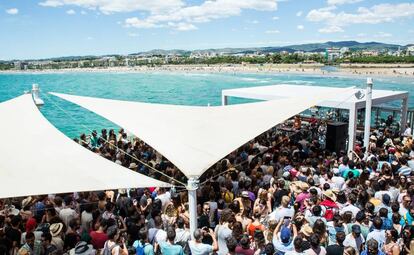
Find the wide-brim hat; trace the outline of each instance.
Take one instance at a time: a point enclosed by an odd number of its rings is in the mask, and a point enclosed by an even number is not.
[[[304,224],[306,225],[303,225],[300,231],[302,233],[306,236],[308,237],[312,235],[313,234],[313,230],[310,226],[309,224]]]
[[[5,209],[1,211],[1,214],[6,215],[6,214],[11,215],[15,215],[15,216],[19,215],[20,211],[17,209],[16,209],[14,205],[5,205]]]
[[[335,194],[334,194],[332,190],[327,190],[323,192],[323,195],[328,198],[335,202],[336,202],[336,198],[337,199]]]
[[[299,186],[302,191],[308,190],[310,186],[309,185],[309,184],[305,182],[301,182],[300,181]]]
[[[88,245],[85,241],[81,241],[76,244],[75,248],[74,248],[69,251],[69,255],[82,255],[91,254],[93,250],[93,246],[89,244]]]
[[[50,233],[52,236],[53,237],[54,237],[58,236],[61,232],[63,228],[63,224],[61,223],[55,223],[51,225],[50,225],[49,229]]]
[[[31,202],[32,204],[33,198],[34,197],[30,196],[22,200],[22,204],[21,202],[22,208],[23,208],[30,204]]]
[[[138,165],[137,164],[133,162],[134,163],[130,163],[129,168],[129,169],[133,169],[138,168]]]

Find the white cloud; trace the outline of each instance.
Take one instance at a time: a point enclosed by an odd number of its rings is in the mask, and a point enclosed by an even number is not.
[[[392,34],[384,32],[378,32],[378,33],[374,35],[374,37],[381,38],[393,37],[392,36]]]
[[[364,37],[368,34],[364,33],[358,33],[357,36],[360,37]]]
[[[364,0],[329,0],[326,2],[330,5],[337,5],[350,4],[360,2]]]
[[[10,8],[12,9],[7,9],[6,12],[7,14],[14,15],[18,14],[19,10],[16,8]]]
[[[273,15],[272,20],[279,20],[279,17],[278,16],[274,16]]]
[[[80,12],[82,15],[86,15],[87,13],[87,12],[83,10]]]
[[[56,7],[66,5],[76,6],[80,7],[94,10],[98,10],[103,13],[108,14],[120,12],[147,11],[154,12],[158,12],[170,10],[176,10],[176,9],[184,6],[184,2],[181,0],[153,0],[149,1],[145,0],[46,0],[38,4],[42,6],[52,7]]]
[[[335,26],[331,26],[323,28],[322,28],[318,30],[318,32],[323,33],[333,33],[344,32],[344,31],[341,27]]]
[[[343,27],[355,24],[377,24],[387,22],[392,22],[404,18],[414,17],[414,3],[407,3],[391,4],[385,3],[387,4],[381,4],[375,5],[369,8],[363,7],[359,7],[356,13],[334,12],[336,8],[335,6],[332,6],[325,8],[311,10],[307,15],[307,20],[314,22],[321,22],[325,23],[327,27],[336,27],[343,28]]]
[[[152,28],[157,27],[157,25],[151,22],[146,20],[139,19],[136,17],[132,17],[134,18],[127,18],[125,21],[125,26],[127,27],[144,28]]]
[[[131,37],[137,37],[140,35],[137,33],[128,33],[128,36]]]
[[[55,7],[67,5],[68,6],[75,6],[98,11],[105,14],[125,12],[138,12],[146,14],[139,17],[131,17],[125,20],[124,25],[128,27],[146,28],[161,27],[171,27],[167,23],[181,24],[174,27],[180,30],[192,30],[196,29],[195,23],[203,23],[234,16],[239,16],[244,10],[267,11],[273,11],[277,10],[277,0],[203,0],[200,4],[192,5],[183,0],[85,0],[44,0],[38,4],[42,6]]]
[[[47,0],[43,2],[38,3],[40,4],[39,5],[46,7],[56,7],[64,5],[64,1],[56,0]]]
[[[268,30],[264,32],[267,34],[277,34],[281,32],[278,30]]]
[[[297,28],[299,30],[304,30],[304,26],[302,25],[298,25]]]
[[[69,10],[65,12],[69,15],[74,15],[77,13],[72,9]]]
[[[249,23],[254,24],[259,24],[259,21],[257,20],[251,20],[253,21],[249,21]]]
[[[298,17],[302,16],[303,12],[301,11],[300,11],[296,13],[297,18]]]
[[[85,39],[88,40],[92,40],[95,39],[91,36],[89,36]]]
[[[188,31],[195,30],[199,29],[194,25],[189,23],[182,22],[180,22],[176,24],[172,24],[172,27],[177,30],[182,31]]]

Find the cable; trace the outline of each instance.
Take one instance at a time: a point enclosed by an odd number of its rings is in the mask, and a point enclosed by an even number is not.
[[[158,170],[139,159],[135,156],[128,153],[122,149],[117,146],[116,143],[113,144],[108,141],[108,140],[101,137],[105,142],[106,143],[111,145],[112,146],[113,146],[126,155],[136,160],[140,163],[149,168],[174,181],[184,186],[186,186],[187,185],[182,182],[181,182],[166,174]],[[47,94],[48,93],[42,93],[42,95],[44,95],[59,109],[69,117],[80,125],[87,130],[92,133],[94,131],[82,123],[79,123],[79,121],[73,117],[65,110],[52,100]]]

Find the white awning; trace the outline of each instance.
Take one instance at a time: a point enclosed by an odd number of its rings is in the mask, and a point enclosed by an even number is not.
[[[326,107],[330,108],[349,109],[353,108],[360,109],[365,107],[365,102],[366,98],[363,96],[359,99],[354,95],[361,91],[365,94],[365,89],[355,88],[347,88],[345,91],[344,88],[330,87],[282,84],[277,84],[279,85],[260,86],[244,88],[228,89],[222,91],[222,97],[235,97],[262,100],[275,100],[283,98],[295,98],[300,94],[312,97],[323,94],[331,96],[325,100],[319,102],[318,106]],[[378,105],[395,100],[403,99],[408,97],[408,91],[400,91],[382,90],[374,89],[372,92],[372,101],[373,105]]]
[[[50,93],[79,105],[104,117],[129,131],[147,143],[172,162],[188,177],[197,177],[218,161],[250,140],[296,114],[301,112],[315,105],[322,99],[326,99],[328,95],[316,97],[304,98],[300,97],[255,103],[212,107],[187,106],[154,104],[114,100],[77,96],[55,93]]]
[[[151,187],[165,187],[170,185],[140,174],[116,164],[80,146],[55,128],[37,109],[29,93],[0,104],[0,117],[1,121],[0,130],[2,137],[0,148],[0,198],[45,194],[74,192],[75,191],[89,191],[124,188]]]

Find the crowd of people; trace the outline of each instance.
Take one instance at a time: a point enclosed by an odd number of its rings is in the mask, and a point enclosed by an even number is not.
[[[0,255],[15,255],[92,254],[113,255],[192,254],[293,255],[305,254],[314,255],[354,255],[358,254],[383,255],[414,254],[414,173],[414,143],[409,131],[402,134],[386,128],[372,132],[368,152],[358,141],[351,156],[344,151],[330,152],[323,148],[326,129],[320,127],[320,121],[314,119],[305,127],[298,118],[294,120],[295,134],[288,136],[274,128],[256,138],[235,151],[209,169],[201,178],[201,184],[197,191],[198,211],[198,229],[190,234],[187,192],[182,187],[108,190],[96,192],[78,192],[67,194],[53,194],[0,200]],[[186,178],[174,165],[143,142],[130,136],[122,129],[117,132],[103,129],[100,133],[94,131],[89,135],[82,134],[76,142],[102,156],[134,171],[174,184],[171,178],[186,183]]]

